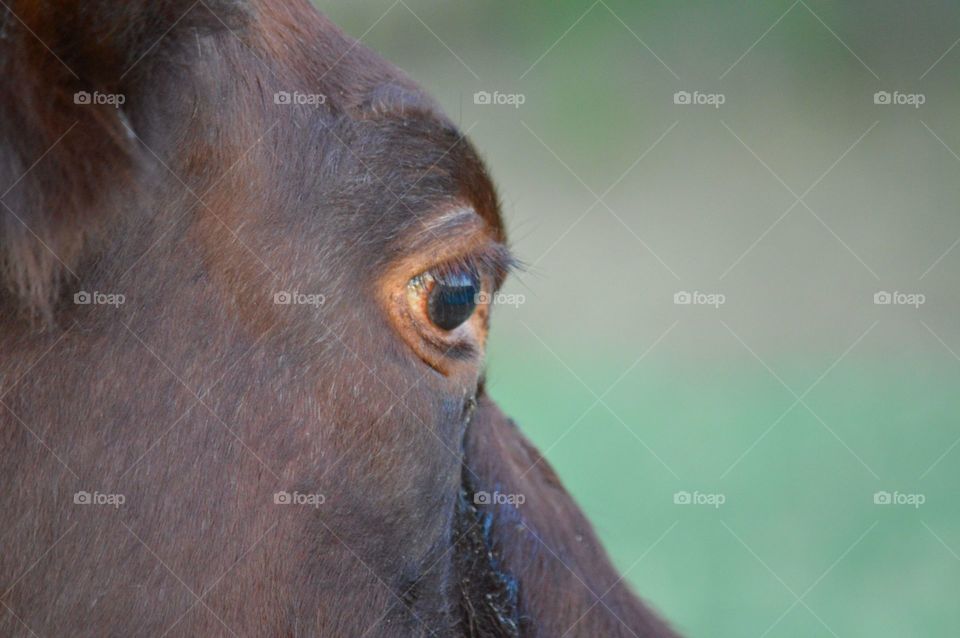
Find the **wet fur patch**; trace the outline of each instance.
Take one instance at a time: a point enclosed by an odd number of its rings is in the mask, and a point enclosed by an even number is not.
[[[503,568],[492,539],[493,513],[481,513],[473,501],[474,491],[467,470],[463,470],[463,481],[458,498],[455,528],[456,542],[455,562],[460,600],[461,630],[466,637],[512,638],[521,636],[521,620],[518,609],[519,584],[515,577]]]

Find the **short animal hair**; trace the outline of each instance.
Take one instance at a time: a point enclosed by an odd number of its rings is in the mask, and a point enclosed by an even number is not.
[[[247,20],[247,7],[236,0],[128,0],[121,2],[106,0],[11,0],[0,8],[0,311],[13,307],[29,316],[50,319],[65,280],[72,278],[88,247],[115,208],[117,197],[135,187],[143,153],[129,127],[129,116],[137,108],[138,90],[148,82],[151,68],[169,50],[196,33],[238,28]],[[109,96],[106,103],[97,103],[97,96]]]

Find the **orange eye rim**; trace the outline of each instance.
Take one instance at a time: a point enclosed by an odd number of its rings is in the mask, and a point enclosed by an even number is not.
[[[493,237],[487,224],[470,209],[459,208],[444,215],[456,225],[445,233],[436,225],[420,229],[406,244],[408,252],[389,266],[377,284],[377,295],[394,329],[419,358],[439,373],[450,376],[460,369],[477,370],[484,354],[490,319],[490,300],[515,263],[509,249]],[[433,324],[427,311],[429,286],[411,287],[416,278],[465,267],[477,275],[480,285],[476,306],[468,319],[452,330],[443,330]]]
[[[488,281],[481,276],[481,292],[478,296],[477,303],[470,316],[461,324],[450,330],[445,330],[435,325],[429,317],[428,308],[429,295],[432,287],[416,283],[417,279],[425,276],[430,277],[431,268],[409,278],[400,285],[394,284],[393,293],[387,298],[387,312],[398,333],[423,361],[442,374],[450,374],[458,364],[473,363],[483,356],[489,325],[489,294],[483,294],[490,290]]]

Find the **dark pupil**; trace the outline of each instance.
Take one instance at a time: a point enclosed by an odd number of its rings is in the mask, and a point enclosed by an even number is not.
[[[479,283],[477,277],[471,273],[466,272],[449,274],[437,278],[428,298],[428,313],[431,321],[438,327],[444,330],[452,330],[466,321],[472,314],[476,306],[476,297],[479,292]]]

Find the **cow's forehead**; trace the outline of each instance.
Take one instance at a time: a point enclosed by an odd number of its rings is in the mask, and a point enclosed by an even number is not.
[[[398,68],[347,35],[326,19],[311,15],[308,22],[305,17],[296,31],[285,27],[296,19],[286,13],[298,10],[279,3],[263,5],[259,11],[261,43],[283,68],[282,78],[290,78],[291,85],[278,87],[282,90],[316,90],[324,95],[324,102],[310,126],[323,156],[317,160],[331,167],[326,174],[339,182],[339,194],[348,193],[350,204],[385,236],[394,236],[428,223],[430,219],[453,208],[473,210],[488,227],[494,240],[506,241],[494,185],[476,150],[428,93]]]
[[[412,226],[430,233],[433,229],[454,227],[447,223],[451,218],[462,218],[465,212],[471,212],[486,225],[491,237],[499,241],[506,241],[495,188],[485,167],[464,133],[444,120],[428,114],[419,114],[413,118],[401,117],[384,124],[393,131],[385,136],[379,130],[372,144],[362,149],[368,159],[361,160],[362,170],[381,186],[377,200],[370,203],[380,223],[384,225],[390,235],[401,235]]]
[[[320,117],[313,125],[316,144],[293,140],[295,153],[308,155],[319,151],[320,157],[307,162],[320,167],[315,183],[318,197],[314,200],[315,210],[333,226],[329,231],[350,238],[358,235],[370,241],[415,237],[418,232],[432,234],[457,227],[444,222],[454,212],[459,218],[466,212],[471,213],[494,241],[505,243],[506,239],[495,187],[476,151],[460,130],[435,110],[413,108],[406,102],[404,108],[396,110],[356,111]]]

